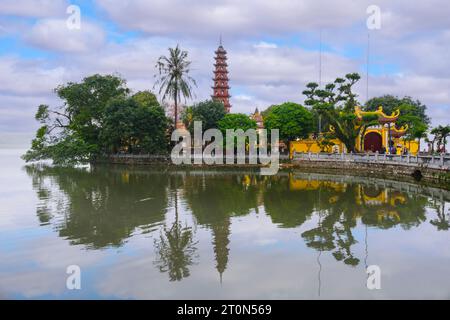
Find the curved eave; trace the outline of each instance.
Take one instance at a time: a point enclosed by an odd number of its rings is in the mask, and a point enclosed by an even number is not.
[[[381,105],[376,111],[362,111],[360,107],[359,106],[355,108],[355,113],[358,118],[361,119],[365,116],[376,115],[378,116],[378,121],[382,124],[391,123],[396,122],[400,114],[400,110],[395,110],[390,116],[385,114],[383,111],[383,109]]]
[[[390,133],[392,137],[394,137],[398,138],[403,136],[406,135],[408,129],[408,125],[405,125],[399,129],[395,128],[395,127],[390,130]]]

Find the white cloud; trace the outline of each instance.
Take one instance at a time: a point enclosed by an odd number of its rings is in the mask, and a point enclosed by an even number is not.
[[[262,41],[260,42],[259,43],[254,45],[254,47],[260,49],[258,48],[265,49],[274,49],[278,47],[277,44],[273,43],[270,43]]]
[[[81,23],[81,28],[72,30],[67,27],[65,19],[44,19],[37,22],[31,29],[25,37],[26,41],[31,44],[42,49],[67,52],[93,52],[103,45],[105,39],[105,35],[103,30],[95,24],[82,20]]]
[[[53,89],[65,79],[65,67],[59,66],[45,68],[40,60],[30,61],[26,61],[13,57],[0,57],[0,93],[6,93],[12,95],[46,95],[51,94]]]
[[[270,1],[250,0],[246,1],[230,0],[220,2],[204,0],[194,2],[179,0],[170,1],[156,0],[137,0],[118,3],[112,0],[97,0],[98,4],[116,21],[126,28],[135,29],[153,34],[187,34],[201,36],[224,33],[228,37],[263,34],[281,34],[287,32],[295,32],[320,27],[336,27],[349,26],[356,21],[364,18],[367,5],[349,0],[337,2],[332,2],[323,0],[307,1],[288,0],[284,1]]]
[[[0,94],[3,100],[0,104],[2,118],[0,130],[9,130],[15,122],[24,123],[20,118],[28,117],[32,120],[35,105],[55,98],[52,89],[68,81],[80,81],[83,77],[96,73],[118,73],[124,77],[132,90],[152,89],[156,70],[154,66],[158,57],[177,44],[189,52],[189,57],[192,61],[192,74],[198,84],[195,101],[209,99],[211,92],[214,51],[217,47],[219,35],[223,33],[224,45],[228,52],[233,112],[251,113],[257,107],[262,110],[271,105],[291,101],[302,103],[304,98],[302,93],[307,82],[318,81],[319,73],[318,43],[319,29],[323,28],[324,52],[322,62],[322,79],[324,83],[350,72],[360,72],[363,78],[356,88],[361,100],[365,101],[365,54],[367,31],[365,27],[366,9],[370,1],[362,1],[355,4],[349,0],[337,3],[329,1],[286,1],[280,2],[254,0],[246,1],[224,0],[220,2],[198,1],[189,3],[179,0],[130,1],[117,3],[110,0],[97,0],[99,5],[119,27],[114,32],[125,40],[120,42],[106,41],[106,36],[98,21],[82,19],[82,30],[68,30],[65,24],[65,6],[61,17],[43,18],[30,27],[26,19],[9,19],[6,14],[13,12],[13,1],[1,2],[0,33],[24,39],[27,44],[52,53],[51,58],[20,58],[14,53],[0,57]],[[385,94],[408,95],[420,100],[427,105],[434,124],[450,123],[450,61],[447,57],[450,49],[450,23],[446,16],[450,3],[440,0],[432,0],[432,4],[412,4],[403,0],[394,2],[379,0],[382,15],[382,29],[371,32],[371,59],[370,96]],[[58,14],[57,4],[62,7],[65,2],[59,1],[52,10],[45,1],[40,4],[50,16]],[[33,100],[26,105],[10,98],[19,95],[27,96]],[[123,30],[142,31],[132,38],[122,34]],[[36,10],[28,16],[45,16]],[[34,4],[27,6],[31,11]]]
[[[65,14],[65,11],[68,5],[67,0],[2,0],[0,3],[0,15],[6,15],[26,17],[45,17],[61,15]]]

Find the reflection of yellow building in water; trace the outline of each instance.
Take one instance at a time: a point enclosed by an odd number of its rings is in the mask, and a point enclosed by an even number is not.
[[[354,203],[360,208],[371,208],[377,223],[382,223],[388,221],[398,223],[401,219],[397,207],[406,203],[407,199],[404,194],[385,188],[380,188],[373,186],[369,186],[357,185],[354,195]],[[332,190],[333,194],[328,194],[328,203],[333,204],[339,201],[340,198],[346,190],[348,186],[347,184],[323,180],[315,180],[297,179],[294,175],[290,174],[289,177],[289,186],[291,191],[306,191],[317,190],[321,188]],[[354,212],[354,218],[362,217],[368,211],[357,211]]]
[[[385,115],[381,106],[375,111],[362,111],[360,107],[355,108],[355,114],[360,120],[365,116],[374,115],[378,116],[379,125],[370,127],[363,133],[364,137],[359,136],[356,140],[356,148],[361,152],[382,152],[383,149],[389,154],[389,137],[392,142],[391,145],[395,146],[395,154],[402,154],[405,149],[412,155],[417,155],[419,146],[417,141],[407,141],[404,137],[408,129],[408,125],[401,128],[396,128],[395,124],[400,114],[399,109],[390,115]],[[290,146],[290,155],[294,152],[301,153],[317,153],[321,152],[338,153],[342,153],[346,152],[345,145],[338,139],[331,140],[331,145],[325,146],[320,146],[320,138],[314,138],[311,136],[307,139],[303,139],[296,141],[291,141]]]

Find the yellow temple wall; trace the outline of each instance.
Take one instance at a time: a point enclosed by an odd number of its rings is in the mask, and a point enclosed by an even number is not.
[[[292,156],[294,152],[301,153],[314,153],[327,152],[329,153],[336,152],[340,153],[345,152],[345,146],[340,140],[336,139],[331,140],[335,145],[335,147],[329,147],[322,150],[316,140],[308,138],[290,142],[290,155]],[[419,151],[419,145],[417,141],[407,141],[402,138],[392,138],[397,149],[397,154],[401,155],[404,148],[408,149],[409,153],[416,156]],[[380,134],[382,138],[382,145],[388,150],[388,129],[384,127],[382,128],[375,128],[369,129],[364,133],[367,134],[373,132]],[[356,147],[359,151],[361,145],[360,136],[356,140]],[[364,144],[363,147],[364,150]]]
[[[398,139],[393,139],[397,148],[397,154],[401,154],[403,147],[404,147],[408,149],[410,154],[415,156],[416,155],[418,154],[419,150],[419,143],[416,141],[406,141],[400,138],[399,139],[397,138]],[[402,147],[398,147],[398,145],[401,145]]]
[[[291,141],[290,144],[290,152],[291,156],[294,152],[301,153],[307,153],[311,152],[312,153],[329,152],[329,153],[333,152],[332,148],[331,146],[327,148],[328,150],[322,150],[316,140],[310,139],[303,139],[301,140],[295,141]],[[336,150],[336,152],[341,153],[345,150],[345,146],[337,139],[333,139],[332,142],[337,146],[338,150]]]

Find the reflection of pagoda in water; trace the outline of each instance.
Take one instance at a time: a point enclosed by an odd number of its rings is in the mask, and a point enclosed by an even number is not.
[[[228,261],[229,250],[228,245],[230,241],[229,239],[230,233],[230,227],[231,223],[230,221],[230,217],[226,217],[221,223],[216,224],[212,226],[213,240],[213,244],[216,263],[216,268],[219,273],[220,277],[220,281],[222,284],[222,276],[227,267]]]

